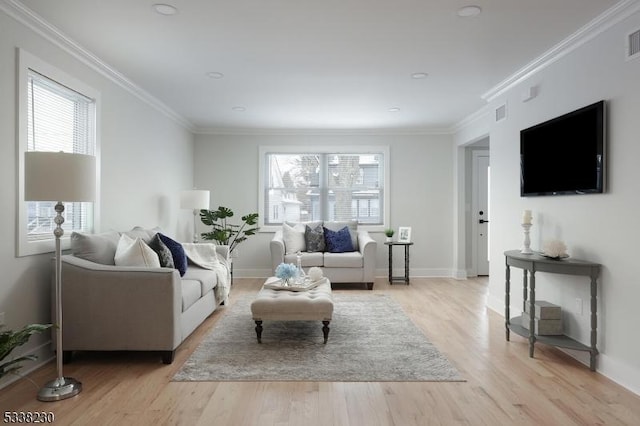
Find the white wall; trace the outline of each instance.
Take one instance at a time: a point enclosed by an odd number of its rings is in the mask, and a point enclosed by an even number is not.
[[[159,225],[171,235],[187,237],[190,223],[188,213],[179,211],[178,199],[180,190],[191,187],[193,180],[193,135],[185,129],[120,87],[0,11],[0,130],[0,200],[4,213],[4,226],[0,227],[0,267],[3,277],[0,283],[0,311],[5,313],[7,328],[16,329],[28,323],[50,322],[50,254],[16,258],[15,233],[17,188],[16,147],[17,100],[16,95],[16,47],[23,48],[48,63],[100,91],[102,99],[101,130],[101,219],[100,228],[122,230],[138,225],[153,227]],[[47,343],[49,336],[34,336],[24,348],[39,353],[41,362],[52,356]],[[33,363],[24,367],[37,365]]]
[[[412,230],[411,269],[413,276],[452,276],[453,259],[453,160],[452,141],[450,135],[286,135],[197,135],[195,147],[195,181],[198,188],[211,190],[211,202],[213,209],[220,205],[231,207],[238,216],[258,210],[258,146],[289,145],[322,146],[374,145],[390,147],[390,167],[391,225],[396,231],[399,226],[411,226]],[[240,257],[234,264],[234,272],[241,276],[265,276],[270,273],[269,241],[274,234],[265,232],[250,238],[239,247]],[[377,276],[386,276],[388,254],[383,233],[376,233],[372,236],[378,241]],[[401,268],[402,257],[395,253],[394,268]]]
[[[594,261],[602,264],[598,302],[599,320],[598,329],[598,370],[638,393],[640,389],[640,341],[637,337],[637,327],[640,322],[640,286],[635,256],[640,233],[637,226],[640,203],[638,188],[640,180],[640,149],[638,120],[640,116],[640,59],[625,62],[624,49],[627,32],[640,29],[640,12],[629,17],[531,77],[492,102],[491,110],[507,101],[508,119],[492,125],[490,134],[491,148],[491,222],[491,272],[489,305],[500,313],[504,312],[504,272],[503,251],[522,247],[523,235],[520,223],[523,209],[533,210],[532,249],[539,250],[546,239],[557,238],[564,240],[572,257]],[[520,198],[519,193],[519,133],[522,129],[602,99],[608,101],[608,187],[605,194],[592,195]],[[558,276],[539,273],[536,278],[537,298],[559,303],[564,308],[566,333],[588,345],[589,339],[589,279]],[[513,313],[522,307],[520,270],[512,268],[512,283],[517,283],[512,291]],[[538,96],[526,103],[521,102],[521,91],[530,86],[538,86]],[[579,314],[575,306],[576,297],[583,300],[583,313]],[[586,361],[586,353],[578,353],[577,358]]]

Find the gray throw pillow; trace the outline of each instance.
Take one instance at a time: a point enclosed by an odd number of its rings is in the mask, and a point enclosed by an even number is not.
[[[114,259],[118,242],[120,238],[120,234],[116,230],[98,234],[88,234],[73,232],[70,237],[70,243],[72,254],[77,257],[97,263],[107,265],[115,265]]]
[[[308,225],[305,226],[305,236],[306,252],[325,252],[325,243],[324,230],[322,224],[318,224],[314,229]]]
[[[174,269],[175,266],[172,253],[166,245],[161,239],[159,233],[156,233],[149,243],[149,247],[157,254],[160,262],[160,266]]]

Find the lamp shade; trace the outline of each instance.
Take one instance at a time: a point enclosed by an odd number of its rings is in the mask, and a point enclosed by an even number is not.
[[[25,201],[40,201],[91,202],[95,200],[96,174],[96,164],[94,156],[59,152],[46,152],[34,151],[25,153],[25,185],[24,189]]]
[[[210,202],[210,191],[206,190],[185,190],[181,192],[180,202],[181,208],[186,209],[208,209]]]

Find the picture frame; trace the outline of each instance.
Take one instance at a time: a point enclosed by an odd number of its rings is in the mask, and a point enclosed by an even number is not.
[[[408,227],[402,226],[398,228],[398,239],[397,241],[401,243],[407,243],[411,242],[411,227]]]

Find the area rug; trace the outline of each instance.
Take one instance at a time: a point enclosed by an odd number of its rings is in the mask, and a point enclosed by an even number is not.
[[[400,305],[389,296],[380,294],[364,295],[334,294],[334,312],[327,344],[323,344],[322,325],[320,321],[263,321],[262,344],[258,343],[250,310],[251,296],[235,300],[175,376],[172,381],[321,381],[344,382],[420,381],[464,381],[457,371],[404,313]]]

